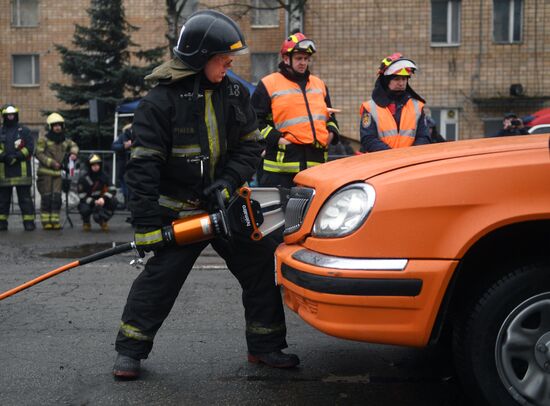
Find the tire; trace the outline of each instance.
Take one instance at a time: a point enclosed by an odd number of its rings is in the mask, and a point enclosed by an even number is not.
[[[463,309],[453,329],[453,350],[457,372],[468,394],[481,405],[504,406],[530,405],[541,406],[550,406],[550,263],[545,262],[521,267],[503,277],[482,293],[472,306]]]

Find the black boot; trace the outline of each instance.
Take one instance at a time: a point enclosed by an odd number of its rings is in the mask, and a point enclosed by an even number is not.
[[[276,368],[292,368],[297,366],[300,362],[298,357],[294,354],[286,354],[279,350],[273,352],[267,353],[262,353],[256,354],[248,353],[248,361],[252,363],[263,363],[271,367]]]
[[[0,231],[7,231],[8,229],[8,222],[5,220],[0,220]]]
[[[119,353],[117,356],[113,369],[113,374],[115,378],[129,380],[138,378],[140,373],[140,359],[135,359],[130,357]]]
[[[33,221],[28,220],[23,222],[25,232],[26,231],[34,231],[36,227],[34,221]]]

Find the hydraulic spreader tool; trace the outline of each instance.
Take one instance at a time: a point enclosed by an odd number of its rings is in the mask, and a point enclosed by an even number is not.
[[[186,245],[216,238],[230,239],[233,233],[248,236],[254,241],[258,241],[284,224],[284,211],[290,190],[281,188],[253,188],[243,187],[225,204],[220,191],[215,191],[217,209],[210,213],[202,213],[176,220],[162,229],[162,234],[165,245]],[[5,292],[0,294],[0,301],[47,279],[74,268],[134,249],[143,257],[144,253],[138,249],[134,241],[132,241],[82,258],[62,266]]]

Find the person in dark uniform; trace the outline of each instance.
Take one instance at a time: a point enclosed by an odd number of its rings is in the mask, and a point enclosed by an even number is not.
[[[14,186],[17,192],[18,200],[23,220],[24,230],[29,231],[35,230],[35,214],[34,203],[31,196],[32,175],[31,170],[31,161],[34,151],[34,141],[29,128],[19,124],[19,109],[12,105],[7,105],[1,110],[3,123],[0,133],[0,231],[6,231],[8,227],[8,219],[13,189]]]
[[[131,148],[133,140],[133,135],[132,124],[130,123],[123,127],[122,132],[112,144],[111,148],[116,154],[117,170],[116,172],[117,180],[122,192],[124,200],[124,209],[127,206],[129,199],[128,189],[124,177],[127,162],[130,157]]]
[[[135,243],[139,250],[155,252],[133,284],[124,309],[115,347],[118,353],[113,370],[115,378],[136,379],[140,372],[140,360],[149,357],[155,335],[168,315],[196,259],[209,243],[226,262],[229,269],[238,280],[243,290],[242,297],[245,312],[248,361],[280,368],[295,367],[299,362],[298,356],[281,352],[286,346],[286,327],[280,291],[273,281],[275,240],[268,237],[256,242],[245,236],[234,235],[230,240],[219,239],[182,246],[164,246],[161,229],[176,219],[207,211],[217,191],[227,199],[256,172],[264,145],[258,130],[248,91],[244,86],[226,76],[235,55],[248,51],[245,40],[237,24],[224,14],[211,10],[204,10],[193,14],[182,28],[173,59],[158,67],[146,79],[159,82],[139,104],[133,120],[134,141],[125,177],[130,191],[129,207],[135,232]]]
[[[116,207],[116,198],[115,200],[116,189],[110,182],[108,177],[102,169],[102,160],[100,156],[96,154],[92,154],[87,161],[87,172],[80,176],[78,183],[78,190],[80,201],[78,206],[78,210],[81,215],[83,222],[83,231],[90,231],[91,227],[90,218],[92,217],[100,227],[102,231],[109,231],[108,222],[113,215]]]

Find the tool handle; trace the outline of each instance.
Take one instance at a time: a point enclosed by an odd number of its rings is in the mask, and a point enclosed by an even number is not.
[[[134,249],[135,243],[133,242],[128,243],[122,244],[114,247],[82,258],[78,260],[79,265],[84,265],[108,257],[124,252]]]

